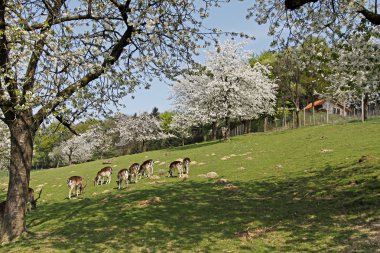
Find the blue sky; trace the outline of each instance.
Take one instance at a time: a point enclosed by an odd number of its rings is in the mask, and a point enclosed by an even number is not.
[[[254,19],[247,20],[245,17],[247,13],[247,9],[253,3],[250,1],[232,1],[232,3],[224,4],[219,8],[213,9],[210,13],[210,17],[206,20],[205,25],[208,27],[215,27],[227,32],[244,32],[257,38],[247,44],[246,49],[251,51],[256,54],[268,49],[272,38],[267,36],[268,26],[258,26],[254,20]],[[171,103],[168,99],[170,87],[166,84],[158,81],[154,81],[149,90],[142,88],[136,91],[133,95],[136,98],[132,99],[132,94],[123,99],[126,108],[121,108],[120,112],[127,114],[141,113],[146,111],[150,113],[153,107],[158,107],[160,113],[172,109]],[[200,58],[202,61],[202,54]]]

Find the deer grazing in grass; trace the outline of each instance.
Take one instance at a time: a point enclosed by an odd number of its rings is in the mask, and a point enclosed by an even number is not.
[[[94,186],[99,184],[99,182],[101,186],[104,182],[104,178],[107,178],[106,184],[109,184],[111,181],[112,169],[113,168],[108,166],[103,168],[99,171],[98,171],[97,175],[94,180]]]
[[[122,188],[122,183],[125,182],[127,188],[128,186],[129,174],[128,169],[123,169],[119,171],[117,176],[118,180],[117,182],[118,186],[118,189],[121,190]]]
[[[42,191],[42,187],[39,193],[37,198],[34,197],[34,191],[33,189],[29,187],[28,189],[27,204],[27,211],[31,211],[32,209],[36,209],[37,207],[37,200],[40,199]],[[4,201],[0,203],[0,214],[1,216],[4,212],[4,208],[5,208],[6,201]]]
[[[183,173],[183,165],[182,161],[174,161],[170,164],[168,174],[169,172],[169,177],[174,177],[174,174],[175,170],[178,170],[178,174],[180,178],[182,177]]]
[[[191,162],[190,158],[187,157],[183,159],[183,173],[185,174],[189,174],[189,171],[190,167],[189,167]]]
[[[28,190],[28,210],[31,211],[32,209],[36,209],[37,207],[37,200],[40,199],[42,191],[42,187],[39,193],[37,198],[34,197],[34,191],[33,189],[29,187]]]
[[[174,161],[170,164],[168,174],[169,172],[169,177],[174,177],[174,174],[175,170],[178,170],[178,177],[180,177],[180,178],[185,174],[189,174],[189,166],[191,162],[190,158],[187,157],[182,160],[184,161]]]
[[[140,169],[140,165],[137,163],[133,163],[129,168],[129,179],[131,183],[132,181],[133,176],[134,178],[134,183],[137,183],[138,181],[138,176]]]
[[[153,175],[153,171],[154,161],[151,159],[144,161],[141,165],[139,171],[140,180],[142,176],[150,177],[149,176]]]
[[[69,199],[71,199],[71,196],[73,189],[74,191],[77,197],[84,192],[84,188],[87,186],[82,184],[84,184],[84,180],[83,177],[79,176],[72,176],[68,179],[67,184],[69,188]]]

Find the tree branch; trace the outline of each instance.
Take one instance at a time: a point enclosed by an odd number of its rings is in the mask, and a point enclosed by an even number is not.
[[[79,15],[68,16],[60,18],[57,18],[51,21],[51,26],[54,25],[63,23],[69,21],[84,20],[88,19],[95,20],[99,20],[107,18],[117,20],[123,20],[123,19],[108,17],[98,16],[94,16],[91,14],[88,13],[84,15],[77,14]],[[38,23],[40,24],[35,24],[30,26],[29,29],[27,26],[26,30],[28,31],[40,29],[44,28],[47,25],[44,23]]]
[[[369,21],[373,24],[376,25],[380,25],[380,14],[377,14],[368,10],[364,8],[363,9],[358,11],[358,13],[360,13]]]
[[[71,124],[63,119],[63,117],[59,115],[55,116],[55,118],[64,126],[69,129],[70,132],[77,136],[79,136],[79,135],[75,130],[71,128]]]
[[[131,43],[132,34],[135,30],[132,26],[128,26],[127,30],[125,31],[123,35],[119,40],[113,47],[111,51],[110,56],[104,60],[101,66],[96,67],[83,77],[79,80],[75,82],[70,85],[65,89],[57,93],[55,100],[51,101],[41,108],[35,115],[35,120],[37,124],[41,122],[60,104],[65,101],[73,94],[80,89],[88,85],[92,81],[100,77],[104,73],[106,68],[113,65],[117,61],[121,55],[125,47]]]
[[[357,12],[362,14],[368,21],[375,25],[379,25],[380,23],[380,14],[377,14],[377,2],[375,2],[375,12],[370,11],[365,8],[361,6],[361,9]],[[285,0],[285,8],[291,10],[295,10],[300,8],[304,5],[310,3],[314,3],[320,1],[318,0]],[[333,0],[331,0],[333,9],[335,13],[334,7],[335,8]]]
[[[25,99],[26,92],[32,89],[34,85],[35,78],[35,74],[37,69],[38,63],[41,57],[46,42],[46,38],[45,34],[51,27],[56,17],[65,1],[66,0],[56,1],[56,5],[52,7],[47,3],[44,4],[49,6],[49,14],[45,22],[45,23],[49,24],[42,29],[40,34],[41,38],[35,43],[34,47],[27,69],[25,76],[25,82],[23,86],[23,99]]]
[[[314,2],[312,3],[318,2],[318,0],[285,0],[285,5],[286,9],[293,10],[299,9],[302,6],[308,3]]]

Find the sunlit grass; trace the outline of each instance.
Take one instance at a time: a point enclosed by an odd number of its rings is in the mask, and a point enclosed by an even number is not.
[[[38,209],[28,214],[27,226],[30,232],[20,242],[0,248],[1,252],[302,252],[375,252],[380,246],[379,226],[380,206],[380,136],[380,120],[373,120],[364,124],[360,123],[311,127],[287,131],[247,135],[234,138],[229,142],[215,142],[203,143],[177,148],[113,158],[114,174],[110,185],[94,186],[93,181],[97,171],[104,166],[101,161],[50,170],[33,171],[30,184],[35,189],[44,187]],[[160,171],[167,172],[169,162],[186,156],[191,157],[190,177],[185,180],[177,178],[144,179],[120,191],[116,189],[115,179],[117,171],[135,162],[140,163],[149,158],[156,160],[155,175]],[[79,174],[87,179],[85,193],[78,199],[68,200],[67,177]],[[227,179],[231,185],[220,185],[213,183],[217,180],[205,178],[204,174],[211,171],[218,173],[219,177]],[[0,183],[4,197],[6,189],[6,178],[2,177]],[[364,155],[368,157],[362,163],[357,162]],[[157,197],[158,201],[150,203],[149,199]]]

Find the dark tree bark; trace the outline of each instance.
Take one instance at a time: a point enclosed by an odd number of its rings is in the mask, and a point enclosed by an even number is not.
[[[298,9],[305,4],[313,2],[317,2],[319,0],[285,0],[285,5],[286,9],[293,10]]]
[[[360,13],[368,20],[373,24],[376,25],[380,25],[380,14],[375,13],[367,10],[368,9],[363,8],[362,10],[358,11]]]
[[[223,136],[224,140],[228,140],[230,139],[230,135],[231,121],[230,117],[226,117],[225,120],[225,130],[223,134]]]
[[[211,138],[213,141],[217,139],[217,123],[215,122],[213,122],[211,128],[212,126]]]
[[[367,94],[364,95],[363,104],[363,119],[364,121],[368,120],[368,111],[369,95]]]
[[[380,25],[380,14],[377,13],[377,7],[375,11],[375,12],[370,11],[367,9],[363,7],[361,7],[363,8],[357,12],[361,14],[368,20],[368,21],[375,25]],[[314,3],[320,1],[318,0],[285,0],[285,5],[286,9],[293,10],[299,9],[300,8],[304,5],[310,3]],[[331,0],[333,1],[335,0]]]
[[[30,174],[30,170],[32,166],[33,144],[34,139],[37,128],[33,120],[31,111],[27,112],[18,113],[14,119],[4,121],[9,126],[11,137],[11,157],[9,173],[9,181],[7,199],[2,215],[2,220],[0,234],[1,242],[6,243],[15,239],[25,231],[25,217]]]

